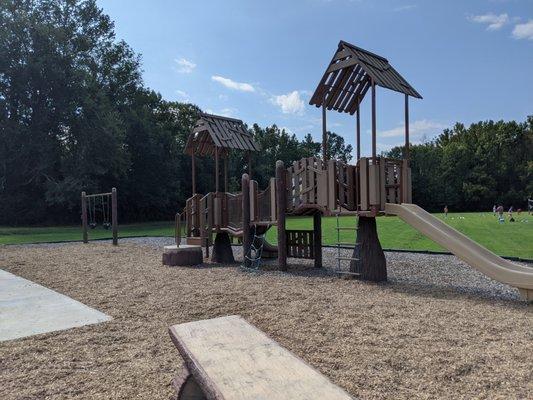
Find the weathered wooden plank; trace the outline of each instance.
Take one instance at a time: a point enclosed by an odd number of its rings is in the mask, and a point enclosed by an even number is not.
[[[271,399],[282,400],[325,400],[345,400],[353,398],[305,362],[280,345],[239,316],[229,316],[208,320],[204,320],[175,325],[170,328],[170,335],[194,378],[208,399],[229,400]]]

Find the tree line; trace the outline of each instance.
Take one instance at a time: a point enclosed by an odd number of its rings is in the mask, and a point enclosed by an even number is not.
[[[92,0],[0,0],[0,154],[0,224],[53,224],[78,222],[80,213],[80,192],[108,192],[113,185],[119,189],[119,215],[122,222],[172,218],[191,193],[190,158],[182,152],[187,138],[201,111],[198,106],[165,100],[142,82],[140,57],[123,41],[116,40],[113,23]],[[461,124],[443,133],[435,142],[411,147],[415,201],[429,208],[437,208],[445,203],[457,209],[477,209],[495,201],[520,202],[531,193],[532,118],[523,123],[485,122],[466,128]],[[320,155],[320,145],[308,134],[302,140],[275,125],[264,127],[254,124],[248,128],[263,150],[253,156],[253,176],[263,188],[274,173],[275,161],[280,159],[287,163],[305,157]],[[198,159],[197,189],[201,194],[214,188],[213,159]],[[328,136],[331,157],[350,162],[352,149],[340,136],[331,131]],[[240,175],[246,170],[245,157],[235,151],[231,153],[229,167],[230,189],[238,191]],[[401,152],[400,148],[391,150],[391,155]]]
[[[467,127],[458,122],[452,129],[447,129],[432,141],[410,147],[413,191],[413,201],[423,207],[433,211],[441,211],[446,204],[451,211],[492,210],[493,205],[527,209],[527,199],[533,198],[533,116],[528,116],[524,122],[487,121],[475,123]],[[390,157],[401,156],[402,148],[396,147],[389,152]]]

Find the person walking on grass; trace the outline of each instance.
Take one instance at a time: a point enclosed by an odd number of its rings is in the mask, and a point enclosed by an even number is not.
[[[501,205],[500,204],[497,208],[498,218],[499,223],[504,223],[505,220],[503,216],[504,210],[503,206]]]
[[[497,206],[495,205],[493,205],[493,215],[496,216],[497,208]]]
[[[448,208],[446,204],[444,207],[444,211],[445,217],[446,219],[448,215]]]

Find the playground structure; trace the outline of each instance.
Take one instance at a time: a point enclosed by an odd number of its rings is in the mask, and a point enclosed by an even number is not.
[[[84,190],[81,194],[81,203],[82,235],[84,243],[88,243],[89,237],[88,232],[88,228],[93,229],[97,228],[96,215],[98,210],[102,218],[102,227],[107,230],[112,229],[112,239],[113,245],[118,245],[118,227],[117,204],[117,192],[116,188],[112,188],[112,191],[107,193],[87,194]]]
[[[514,264],[497,256],[424,211],[412,204],[411,173],[409,162],[409,97],[421,98],[420,94],[382,57],[345,42],[341,41],[309,103],[322,108],[322,158],[313,157],[300,160],[287,167],[279,160],[276,165],[276,173],[265,190],[259,190],[257,183],[251,179],[250,161],[248,162],[249,172],[242,177],[242,192],[230,194],[227,190],[227,151],[231,148],[257,152],[258,148],[240,120],[203,114],[191,133],[185,151],[192,156],[193,195],[187,200],[184,210],[176,215],[176,246],[180,246],[183,230],[187,245],[201,245],[209,258],[209,248],[213,244],[213,262],[233,262],[230,235],[242,239],[245,268],[254,266],[260,257],[277,257],[279,270],[287,270],[287,257],[313,259],[315,267],[322,267],[321,232],[321,216],[350,215],[359,216],[354,255],[350,257],[337,257],[337,262],[346,261],[350,263],[349,271],[337,272],[375,281],[386,280],[386,262],[377,236],[375,216],[394,214],[480,271],[495,279],[518,288],[523,299],[533,301],[533,273],[531,269]],[[402,160],[377,156],[376,85],[405,94],[405,141]],[[350,165],[337,160],[328,160],[326,109],[356,115],[356,165]],[[195,192],[195,155],[215,155],[215,191],[202,195]],[[372,126],[371,133],[372,152],[370,157],[361,157],[360,124],[360,104],[369,89],[371,93]],[[290,215],[313,215],[313,230],[286,230],[286,218]],[[264,233],[272,226],[277,226],[278,239],[277,248],[264,242]],[[219,191],[219,159],[221,154],[225,155],[225,192]]]

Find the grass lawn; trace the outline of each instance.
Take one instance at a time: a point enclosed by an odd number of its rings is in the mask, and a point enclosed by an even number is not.
[[[490,213],[454,213],[447,216],[446,222],[466,235],[500,255],[511,256],[533,259],[533,217],[524,213],[520,216],[515,215],[516,223],[499,224],[496,218]],[[424,250],[441,251],[445,250],[396,217],[379,217],[378,222],[378,229],[382,246],[389,249]],[[0,227],[0,244],[16,244],[81,240],[81,228],[76,226],[66,226],[64,227]],[[173,221],[168,221],[137,224],[120,225],[119,230],[119,237],[145,236],[173,236]],[[323,218],[323,240],[325,245],[332,245],[336,243],[336,218]],[[308,217],[296,217],[288,219],[288,229],[312,229],[312,219]],[[91,239],[111,238],[111,231],[105,230],[100,226],[89,232]],[[342,217],[340,223],[342,227],[355,226],[356,217]],[[354,242],[354,233],[347,231],[341,231],[341,242]],[[276,242],[276,229],[271,229],[267,235],[268,241]],[[443,219],[442,213],[435,216]]]

